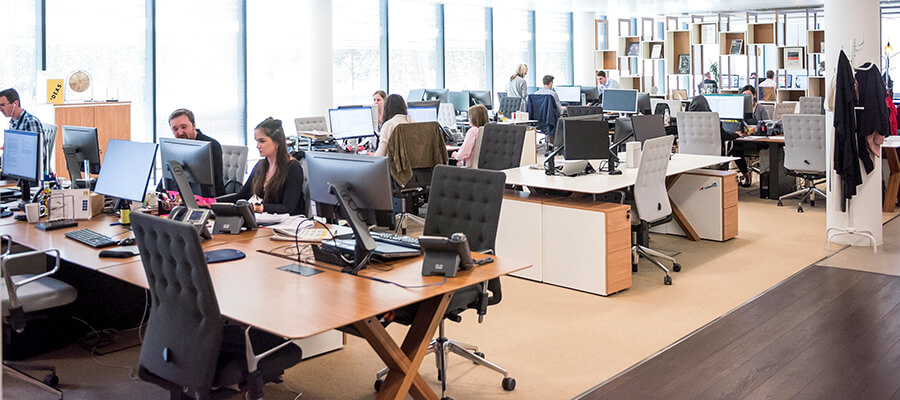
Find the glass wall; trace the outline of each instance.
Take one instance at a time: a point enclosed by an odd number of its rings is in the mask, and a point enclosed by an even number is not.
[[[554,75],[554,85],[571,85],[573,76],[572,66],[571,13],[537,11],[535,16],[536,22],[536,56],[537,66],[535,76],[539,79],[545,75]]]
[[[333,0],[332,6],[333,28],[333,96],[335,105],[348,104],[368,104],[372,102],[372,95],[376,90],[383,89],[381,82],[381,12],[379,1]]]
[[[446,82],[445,87],[452,90],[487,89],[487,74],[491,72],[486,70],[486,43],[487,37],[485,16],[487,8],[479,6],[467,6],[446,4],[444,10],[445,52],[445,72]]]
[[[31,105],[34,101],[45,102],[47,97],[43,94],[35,96],[35,68],[37,60],[36,49],[36,8],[34,0],[5,2],[3,6],[3,17],[4,35],[0,47],[0,76],[0,90],[8,88],[14,88],[18,91],[21,98],[20,104],[27,109],[32,109]]]
[[[441,87],[438,77],[439,70],[438,51],[439,46],[438,5],[416,1],[393,0],[388,2],[389,76],[389,88],[391,93],[401,94],[405,99],[411,89],[430,88]]]
[[[495,8],[493,12],[494,80],[494,93],[499,91],[506,92],[508,83],[519,64],[529,64],[531,41],[532,23],[529,11],[521,10],[515,10]],[[530,85],[537,81],[533,79],[535,72],[535,65],[528,65],[529,70],[526,79]]]

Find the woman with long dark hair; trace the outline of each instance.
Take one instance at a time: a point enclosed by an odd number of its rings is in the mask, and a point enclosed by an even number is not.
[[[300,163],[292,158],[288,152],[285,135],[281,121],[269,117],[255,127],[254,136],[261,159],[254,167],[247,181],[235,198],[249,200],[255,213],[265,212],[269,213],[298,215],[305,212],[305,200],[302,193],[303,173]]]

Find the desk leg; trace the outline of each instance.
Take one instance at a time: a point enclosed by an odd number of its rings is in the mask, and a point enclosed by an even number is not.
[[[436,296],[424,301],[420,306],[414,320],[400,348],[397,345],[376,318],[371,318],[355,323],[355,326],[389,368],[389,372],[377,396],[378,399],[404,399],[408,391],[416,399],[431,399],[438,400],[437,396],[419,373],[419,367],[427,352],[427,348],[441,321],[452,297],[452,293],[448,293],[441,296]]]
[[[898,201],[898,195],[900,195],[900,158],[898,158],[898,149],[884,147],[884,154],[889,164],[890,172],[883,207],[883,212],[893,212]]]
[[[690,223],[674,202],[673,203],[670,198],[670,204],[672,211],[674,220],[685,233],[687,238],[693,241],[700,241],[701,239],[698,233],[694,229]],[[666,182],[666,186],[667,192],[677,181],[681,175],[676,175],[667,177]]]

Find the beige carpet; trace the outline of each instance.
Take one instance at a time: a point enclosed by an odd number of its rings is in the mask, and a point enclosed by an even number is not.
[[[571,398],[631,366],[745,302],[808,265],[841,249],[825,249],[825,213],[821,204],[799,215],[794,206],[777,207],[774,201],[759,200],[757,190],[740,189],[739,236],[727,242],[691,242],[679,237],[653,235],[651,247],[680,252],[677,257],[684,270],[673,274],[674,285],[663,286],[661,270],[643,261],[631,289],[607,298],[515,278],[503,278],[504,302],[490,309],[484,323],[479,325],[474,315],[465,313],[463,324],[448,323],[448,335],[453,338],[480,345],[488,358],[509,369],[519,383],[515,392],[505,392],[500,388],[501,375],[451,356],[448,395],[458,399],[484,398],[547,399]],[[267,399],[292,399],[296,396],[287,386],[303,393],[300,399],[373,399],[374,372],[383,365],[364,341],[351,337],[347,347],[304,362],[286,372],[286,384],[267,387]],[[122,398],[165,398],[165,393],[151,385],[129,379],[125,370],[96,365],[83,349],[73,346],[40,358],[58,366],[67,399]],[[4,380],[5,398],[52,398],[8,378]],[[101,358],[104,363],[134,365],[138,356],[137,348]],[[433,359],[430,355],[421,368],[426,379],[438,391]],[[900,249],[887,245],[879,254],[900,255]],[[400,337],[406,329],[394,326],[390,333]]]

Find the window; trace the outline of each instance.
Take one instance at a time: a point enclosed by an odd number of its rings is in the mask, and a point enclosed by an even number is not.
[[[143,1],[122,2],[113,0],[88,0],[76,2],[61,0],[48,0],[46,19],[47,78],[63,79],[76,70],[86,71],[92,78],[91,90],[79,95],[67,91],[65,95],[66,100],[100,100],[115,98],[122,101],[131,101],[131,136],[133,140],[148,141],[153,139],[149,121],[150,99],[147,76],[147,25],[146,6]],[[27,67],[35,65],[30,62]]]
[[[438,27],[438,5],[429,3],[395,0],[388,2],[389,14],[388,18],[389,34],[389,88],[391,93],[401,94],[405,99],[411,89],[430,88],[440,87],[438,76],[440,65],[438,58],[438,42],[440,38]]]
[[[36,6],[34,0],[8,2],[3,5],[4,11],[4,36],[3,43],[0,47],[0,73],[4,80],[2,90],[11,87],[17,90],[21,98],[20,105],[34,114],[33,102],[41,103],[46,102],[45,94],[35,95],[35,79],[36,53],[35,49],[36,15]],[[6,129],[6,122],[0,125]]]
[[[485,8],[480,6],[464,6],[447,4],[444,11],[445,41],[445,64],[446,88],[453,90],[482,89],[488,89],[486,77],[489,72],[485,70],[486,60],[486,33]]]
[[[335,105],[358,104],[372,104],[372,95],[376,90],[383,89],[381,81],[381,24],[380,1],[361,2],[352,0],[333,0],[332,6],[333,52],[333,97]]]
[[[571,14],[541,11],[537,11],[535,16],[536,22],[536,58],[537,64],[536,75],[539,79],[545,75],[554,75],[554,85],[571,85],[573,74],[572,67]]]
[[[242,22],[242,1],[227,2],[206,0],[189,2],[169,0],[157,0],[156,24],[157,114],[158,136],[172,136],[168,126],[168,116],[174,109],[187,108],[195,113],[197,127],[223,144],[243,144],[245,139],[244,64]],[[119,31],[102,25],[103,36]],[[83,9],[82,2],[71,5]],[[117,68],[121,63],[109,63]],[[106,8],[90,8],[94,10],[102,10]],[[116,8],[120,2],[114,2]]]
[[[494,92],[506,92],[510,78],[515,72],[518,64],[529,64],[529,56],[531,40],[531,33],[533,28],[529,12],[521,10],[507,10],[495,8],[493,12],[494,84]],[[535,81],[535,65],[528,65],[529,69],[526,79],[530,85]]]

